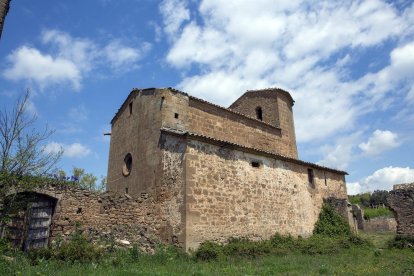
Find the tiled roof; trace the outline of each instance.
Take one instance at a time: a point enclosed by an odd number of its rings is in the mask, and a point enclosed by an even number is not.
[[[178,136],[182,136],[189,137],[200,140],[211,142],[215,144],[236,148],[241,150],[248,151],[258,154],[265,155],[273,158],[290,162],[302,165],[336,173],[344,175],[348,175],[347,172],[319,165],[309,162],[296,159],[279,154],[251,147],[249,147],[235,143],[210,137],[208,136],[186,131],[163,127],[159,130],[162,132]]]

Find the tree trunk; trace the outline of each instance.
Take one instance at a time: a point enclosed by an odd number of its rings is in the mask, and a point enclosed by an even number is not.
[[[8,12],[11,0],[0,0],[0,40],[1,38],[2,32],[5,20],[5,18]]]

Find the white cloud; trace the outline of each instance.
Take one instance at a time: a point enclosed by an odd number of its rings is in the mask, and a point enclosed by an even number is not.
[[[79,143],[66,144],[54,142],[51,142],[44,147],[44,152],[47,153],[57,153],[62,150],[63,150],[63,156],[75,158],[82,158],[88,156],[92,151],[86,146]]]
[[[337,139],[335,145],[326,145],[322,147],[321,151],[324,156],[322,160],[316,163],[321,165],[336,168],[342,170],[346,170],[351,162],[356,158],[355,147],[356,141],[360,140],[361,132],[357,132],[347,136]]]
[[[398,137],[398,135],[390,131],[386,130],[385,131],[379,130],[375,130],[372,135],[368,140],[366,143],[363,143],[359,144],[359,147],[365,154],[373,156],[374,155],[378,155],[383,152],[399,146]]]
[[[414,182],[414,169],[407,167],[394,167],[390,166],[378,170],[368,177],[364,178],[357,182],[349,183],[347,185],[348,194],[356,194],[366,192],[372,192],[375,190],[392,190],[394,184],[409,183]]]
[[[395,99],[394,90],[399,89],[403,94],[408,92],[410,83],[414,83],[414,61],[410,55],[412,43],[404,44],[404,38],[393,51],[383,53],[390,58],[390,65],[352,80],[348,73],[353,60],[357,60],[359,50],[369,51],[370,47],[379,47],[397,37],[402,38],[412,26],[413,5],[402,12],[384,1],[357,1],[353,2],[329,1],[320,1],[311,5],[303,1],[279,1],[276,6],[272,0],[248,1],[235,1],[205,0],[200,3],[199,8],[191,18],[177,19],[176,31],[171,31],[164,25],[164,32],[175,33],[171,37],[171,47],[166,57],[167,62],[176,68],[189,70],[177,87],[196,96],[202,97],[222,105],[227,105],[247,89],[263,88],[271,86],[281,87],[291,91],[295,100],[295,123],[298,142],[316,141],[350,131],[364,114],[379,108],[386,109]],[[169,15],[161,12],[165,22],[170,20]],[[407,82],[406,88],[401,90],[400,82]]]
[[[190,19],[190,13],[186,6],[185,1],[175,0],[164,0],[160,5],[160,11],[163,16],[164,27],[164,31],[170,36],[175,35],[179,30],[183,22],[184,22]]]
[[[80,88],[81,73],[78,67],[71,61],[66,59],[45,54],[42,54],[39,50],[25,46],[23,46],[12,52],[7,58],[7,59],[11,66],[3,72],[3,76],[8,79],[15,81],[24,80],[31,80],[39,84],[41,88],[55,84],[65,82],[70,82],[75,90]]]
[[[120,41],[113,41],[104,48],[102,53],[111,65],[111,67],[115,70],[128,71],[132,69],[137,67],[137,61],[146,53],[150,50],[151,46],[149,43],[143,43],[141,49],[124,46]]]
[[[8,66],[1,74],[6,78],[13,81],[17,81],[24,80],[33,82],[43,89],[48,86],[68,83],[72,85],[73,89],[77,90],[81,89],[82,81],[92,71],[105,71],[109,68],[116,72],[126,72],[135,69],[139,60],[149,51],[151,44],[143,42],[139,47],[134,47],[126,46],[121,40],[115,40],[111,41],[106,45],[101,45],[89,39],[74,37],[64,32],[56,30],[47,30],[41,33],[41,41],[47,48],[47,52],[42,52],[34,47],[22,46],[7,56]]]

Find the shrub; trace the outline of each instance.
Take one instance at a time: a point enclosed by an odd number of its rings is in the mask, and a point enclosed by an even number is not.
[[[219,258],[222,254],[222,247],[218,244],[214,242],[208,241],[204,241],[206,242],[201,243],[197,250],[195,252],[195,258],[198,260],[207,261],[218,260]]]
[[[103,257],[104,253],[104,249],[100,248],[96,245],[88,241],[85,236],[78,231],[76,231],[72,236],[70,240],[61,244],[61,246],[55,249],[54,256],[55,259],[71,262],[84,262],[99,261]]]
[[[270,243],[265,241],[257,242],[251,241],[246,238],[230,238],[227,244],[223,246],[223,254],[230,257],[240,257],[255,258],[266,253],[270,253],[271,249]]]
[[[391,248],[397,248],[401,249],[406,248],[410,248],[414,249],[414,237],[410,236],[402,235],[397,235],[394,240],[389,241],[388,245],[390,249]]]
[[[343,219],[340,215],[336,213],[332,206],[328,204],[324,203],[318,220],[315,226],[313,233],[317,235],[331,236],[346,236],[351,233],[349,225]]]
[[[130,255],[132,260],[134,261],[138,260],[141,253],[139,248],[137,244],[134,244],[132,248],[130,250]]]
[[[51,259],[53,257],[53,253],[51,249],[47,248],[37,248],[39,249],[34,249],[30,250],[27,254],[27,256],[29,260],[32,265],[36,265],[43,261]]]
[[[11,246],[10,241],[8,241],[8,240],[4,238],[0,238],[0,254],[3,254],[7,252],[11,251],[12,247]]]

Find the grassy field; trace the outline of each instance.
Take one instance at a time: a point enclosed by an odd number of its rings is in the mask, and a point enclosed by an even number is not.
[[[391,249],[387,247],[387,241],[393,238],[393,234],[369,234],[361,233],[360,236],[370,240],[371,244],[360,246],[353,246],[338,249],[317,251],[311,250],[306,251],[292,250],[276,252],[250,257],[231,257],[210,261],[201,261],[181,253],[179,251],[166,248],[159,250],[157,254],[151,256],[143,254],[131,255],[131,251],[117,251],[106,255],[103,259],[96,263],[71,263],[55,260],[46,260],[38,259],[34,265],[24,254],[15,254],[10,257],[2,257],[0,261],[0,275],[414,275],[414,249]]]

